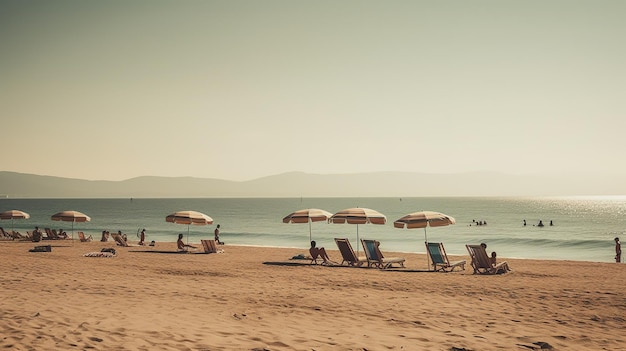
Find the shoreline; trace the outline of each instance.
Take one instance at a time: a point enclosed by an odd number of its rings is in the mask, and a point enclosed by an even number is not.
[[[0,242],[0,255],[5,262],[1,287],[0,348],[19,350],[41,349],[148,350],[426,350],[501,350],[538,348],[536,343],[547,343],[558,350],[621,350],[626,340],[618,331],[624,326],[626,266],[616,263],[506,259],[513,271],[504,275],[488,276],[473,275],[470,267],[450,273],[426,272],[426,255],[382,251],[388,256],[406,257],[406,268],[391,271],[363,268],[310,265],[308,260],[290,260],[294,255],[309,252],[299,249],[223,245],[221,254],[144,254],[131,252],[149,247],[121,247],[97,241],[68,243],[44,253],[27,252],[38,243],[24,242],[7,244]],[[117,257],[82,257],[85,253],[99,250],[104,247],[115,247]],[[157,243],[153,250],[175,251],[175,242]],[[328,248],[330,258],[340,262],[339,251]]]

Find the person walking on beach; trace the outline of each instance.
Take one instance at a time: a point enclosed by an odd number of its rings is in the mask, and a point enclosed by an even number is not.
[[[145,228],[143,229],[142,230],[140,234],[140,240],[138,244],[142,246],[145,245]]]
[[[219,231],[220,225],[219,223],[216,227],[216,229],[214,231],[214,238],[216,243],[220,245],[224,245],[224,242],[220,241],[219,234],[220,236],[220,229]]]
[[[615,253],[616,253],[615,257],[616,263],[620,263],[621,261],[621,245],[619,237],[615,237],[614,239],[615,243]]]

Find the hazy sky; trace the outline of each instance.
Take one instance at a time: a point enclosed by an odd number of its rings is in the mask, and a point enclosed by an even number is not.
[[[379,171],[411,171],[429,173],[496,171],[511,174],[560,173],[626,174],[626,1],[525,0],[513,1],[363,1],[235,1],[8,1],[0,0],[0,138],[4,150],[0,170],[89,179],[120,180],[142,175],[189,176],[244,180],[291,171],[318,173],[345,173]]]

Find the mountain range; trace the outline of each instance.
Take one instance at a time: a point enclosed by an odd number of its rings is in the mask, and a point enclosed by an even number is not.
[[[143,176],[120,181],[89,180],[0,171],[0,196],[7,198],[167,198],[218,197],[416,197],[439,196],[554,196],[583,195],[626,195],[626,183],[622,182],[623,177],[573,176],[520,176],[489,172],[449,174],[431,174],[404,172],[383,172],[348,174],[314,174],[298,172],[285,173],[246,181],[235,181],[207,178]]]

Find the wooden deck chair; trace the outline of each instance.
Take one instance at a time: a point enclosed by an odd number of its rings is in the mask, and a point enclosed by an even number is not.
[[[393,264],[398,264],[402,267],[404,267],[405,258],[399,257],[392,257],[388,258],[383,255],[379,248],[380,243],[375,240],[360,239],[368,262],[368,267],[375,267],[380,269],[384,269],[391,268]]]
[[[64,234],[62,235],[58,233],[57,233],[56,229],[51,229],[51,231],[54,237],[57,239],[61,240],[70,239],[66,233],[64,232],[63,232]]]
[[[128,247],[129,245],[119,233],[111,233],[111,235],[115,241],[118,246]]]
[[[55,235],[50,228],[44,228],[44,231],[47,237],[47,239],[51,240],[55,240],[59,239],[58,236]]]
[[[468,251],[471,258],[471,265],[474,271],[474,274],[497,274],[506,273],[508,265],[506,261],[500,263],[496,265],[492,265],[491,261],[485,249],[480,245],[465,245]]]
[[[83,242],[89,242],[93,240],[92,235],[89,235],[87,238],[84,233],[85,232],[80,231],[78,232],[77,232],[79,236],[80,241]]]
[[[207,254],[214,253],[219,253],[224,251],[222,250],[217,248],[217,247],[216,243],[214,239],[205,239],[201,241],[204,251],[202,252],[197,252],[199,253],[203,253]]]
[[[9,233],[4,230],[4,228],[0,227],[0,233],[4,239],[13,239],[13,236]]]
[[[348,239],[340,238],[334,238],[336,244],[342,256],[342,260],[341,264],[342,266],[345,262],[348,266],[352,266],[359,267],[365,263],[367,263],[367,257],[357,257]]]
[[[47,236],[47,239],[56,240],[64,240],[65,238],[59,236],[55,230],[48,228],[44,228],[45,232]]]
[[[24,235],[17,231],[12,231],[11,234],[11,238],[12,236],[13,240],[18,240],[22,241],[33,240],[27,236]]]
[[[431,260],[434,271],[450,272],[459,267],[464,271],[466,262],[467,261],[463,260],[452,262],[449,261],[443,245],[443,243],[433,243],[427,242],[426,245],[427,252]]]

